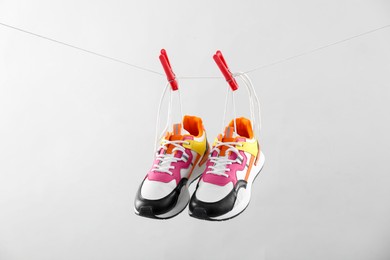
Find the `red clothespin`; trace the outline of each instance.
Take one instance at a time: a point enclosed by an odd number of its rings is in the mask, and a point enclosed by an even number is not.
[[[213,58],[216,63],[233,91],[237,90],[238,89],[238,85],[233,75],[229,69],[225,60],[221,52],[221,51],[218,50],[214,56],[213,54]]]
[[[176,77],[172,69],[166,52],[165,49],[161,49],[161,53],[159,57],[160,60],[165,72],[167,76],[167,79],[171,86],[173,91],[179,90],[178,89],[178,84],[176,80]]]

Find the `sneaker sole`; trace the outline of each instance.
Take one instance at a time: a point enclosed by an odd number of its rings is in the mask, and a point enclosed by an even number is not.
[[[152,207],[148,206],[141,207],[139,211],[138,211],[134,207],[134,210],[135,214],[144,217],[156,219],[169,219],[176,216],[182,212],[187,206],[191,198],[189,190],[189,186],[199,178],[205,169],[206,163],[205,163],[201,166],[197,165],[194,169],[191,175],[189,180],[186,185],[182,187],[181,191],[175,206],[169,211],[163,214],[155,215],[153,212]]]
[[[215,217],[208,217],[206,211],[201,208],[195,208],[193,212],[188,214],[192,217],[204,220],[215,221],[223,221],[228,220],[237,216],[243,212],[248,206],[250,202],[251,194],[251,189],[254,181],[261,171],[264,165],[265,159],[264,155],[261,151],[259,165],[252,170],[256,172],[256,174],[250,174],[246,188],[241,188],[237,194],[237,198],[232,210],[222,215]]]

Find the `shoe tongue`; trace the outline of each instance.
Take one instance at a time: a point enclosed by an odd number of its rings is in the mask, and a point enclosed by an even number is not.
[[[228,126],[225,129],[223,139],[230,138],[228,139],[233,139],[233,135],[235,134],[234,129],[234,127]]]
[[[182,129],[182,124],[180,123],[173,125],[173,130],[171,134],[169,136],[168,140],[172,141],[183,140]],[[175,146],[171,144],[167,146],[169,147],[168,148],[166,152],[167,154],[171,154],[173,149],[175,148]]]
[[[222,142],[235,142],[235,138],[236,139],[234,136],[236,135],[234,131],[234,127],[228,126],[225,128],[224,135],[222,137]],[[226,150],[230,147],[226,146],[221,146],[220,151],[220,156],[225,156],[225,154]]]
[[[182,124],[180,123],[176,124],[173,124],[173,130],[172,134],[175,136],[176,135],[181,135],[182,129]]]

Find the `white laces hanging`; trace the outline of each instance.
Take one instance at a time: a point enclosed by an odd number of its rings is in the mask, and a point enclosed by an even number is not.
[[[226,166],[236,162],[241,163],[243,159],[236,146],[242,146],[242,144],[238,142],[225,142],[217,141],[214,147],[211,151],[210,161],[213,164],[209,168],[209,170],[205,173],[209,174],[213,174],[228,177],[227,171],[230,171],[230,169]],[[255,137],[259,138],[261,129],[261,118],[260,103],[252,83],[249,77],[244,73],[236,73],[232,76],[240,78],[246,87],[249,97],[250,111],[251,123],[254,129]],[[224,113],[223,120],[223,128],[225,127],[226,115],[228,107],[229,101],[229,96],[231,96],[232,105],[233,109],[234,123],[234,130],[237,134],[236,117],[236,111],[234,91],[230,88],[227,88]],[[225,156],[220,156],[220,146],[227,146],[228,148],[225,152]],[[235,160],[229,158],[229,152],[234,152],[237,156]],[[217,156],[212,156],[213,152],[217,152]]]
[[[245,85],[248,92],[249,97],[250,113],[251,121],[253,129],[254,129],[255,137],[259,138],[261,130],[261,117],[260,102],[253,85],[248,75],[244,73],[240,72],[238,73],[234,73],[233,76],[240,79]],[[233,109],[234,123],[234,130],[237,134],[236,121],[236,113],[235,96],[234,92],[231,88],[227,88],[224,113],[223,119],[223,123],[222,130],[225,126],[226,120],[226,115],[228,107],[229,101],[229,95],[231,95],[232,105]]]
[[[173,96],[173,92],[176,92],[177,94],[179,106],[180,119],[179,122],[182,122],[183,118],[182,107],[181,98],[179,89],[174,91],[170,87],[170,83],[168,82],[165,87],[163,91],[160,99],[158,108],[156,124],[155,137],[155,142],[154,151],[158,151],[157,147],[158,143],[172,124],[172,110]],[[158,134],[159,132],[160,119],[162,104],[164,100],[166,93],[169,88],[169,95],[170,93],[168,105],[167,120],[165,125],[163,129],[160,133],[160,135]]]
[[[187,162],[188,158],[185,154],[185,148],[180,145],[185,143],[189,144],[188,141],[184,141],[180,140],[172,141],[165,140],[159,147],[157,150],[158,154],[156,155],[156,159],[158,163],[153,165],[152,171],[162,172],[167,173],[171,175],[174,174],[170,171],[175,168],[173,167],[175,166],[171,166],[171,163],[182,161]],[[165,152],[168,148],[169,145],[173,145],[174,147],[171,154],[166,154]],[[175,153],[176,151],[180,151],[182,152],[182,156],[178,158],[179,157],[175,157]],[[164,152],[165,153],[159,153],[163,148]]]
[[[241,72],[236,74],[240,80],[242,80],[247,89],[249,97],[250,106],[251,112],[251,117],[252,123],[254,127],[255,135],[258,138],[260,138],[261,130],[261,112],[260,101],[258,97],[254,87],[251,80],[247,74]]]
[[[216,141],[216,143],[214,147],[211,151],[210,153],[212,154],[217,151],[217,156],[210,156],[210,162],[213,164],[208,167],[209,170],[205,173],[208,174],[213,174],[228,177],[228,173],[227,175],[226,172],[231,170],[226,166],[235,163],[240,163],[243,159],[236,146],[241,146],[243,145],[237,142],[226,142]],[[227,146],[228,148],[225,152],[225,156],[219,156],[220,150],[221,145],[222,146]],[[236,159],[229,159],[229,153],[232,152],[236,154]]]

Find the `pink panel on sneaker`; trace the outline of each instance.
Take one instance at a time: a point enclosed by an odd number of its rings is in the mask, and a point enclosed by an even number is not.
[[[169,174],[164,172],[152,171],[150,170],[147,175],[147,178],[150,180],[158,181],[162,182],[167,183],[175,179],[177,184],[180,182],[181,178],[180,170],[189,168],[193,160],[193,156],[190,150],[191,149],[185,149],[185,153],[187,154],[188,158],[187,162],[181,161],[179,161],[175,163],[171,163],[171,167],[172,166],[176,167],[173,169],[171,169],[172,175]],[[175,158],[179,158],[182,156],[182,152],[178,150],[175,154]],[[160,162],[155,159],[153,163],[153,165],[159,163],[157,162]]]
[[[237,182],[237,177],[236,172],[244,170],[247,162],[247,158],[244,152],[243,151],[239,151],[240,155],[242,156],[243,160],[241,164],[237,163],[233,163],[233,164],[226,166],[231,170],[225,172],[229,175],[226,177],[221,175],[211,174],[213,173],[206,174],[207,171],[209,171],[209,166],[212,166],[213,162],[212,164],[209,159],[207,162],[205,171],[202,176],[202,181],[206,182],[221,186],[225,186],[227,183],[232,182],[234,186]],[[237,155],[235,153],[231,153],[231,154],[228,158],[233,160],[236,159]],[[214,151],[213,156],[217,155]]]

